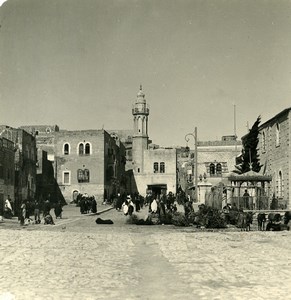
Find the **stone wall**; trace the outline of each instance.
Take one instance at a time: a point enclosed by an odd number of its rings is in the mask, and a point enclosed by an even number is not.
[[[103,195],[104,189],[104,134],[102,130],[93,130],[91,131],[62,131],[55,134],[55,171],[57,182],[67,202],[71,202],[73,199],[73,195],[74,191],[78,191],[78,192],[96,196]],[[79,169],[83,170],[88,168],[89,172],[89,182],[78,182],[78,175],[77,173]],[[85,154],[79,155],[79,147],[80,143],[90,145],[90,154]],[[68,154],[65,154],[64,149],[65,144],[69,145],[69,150]],[[66,174],[69,174],[67,179],[65,179]]]
[[[261,171],[267,175],[271,175],[272,177],[271,189],[270,194],[275,196],[279,200],[279,204],[290,206],[289,197],[290,199],[290,190],[289,186],[290,182],[291,167],[290,156],[291,158],[290,136],[291,132],[290,121],[290,108],[282,112],[263,124],[260,128],[258,151],[260,158],[260,162],[263,166]]]

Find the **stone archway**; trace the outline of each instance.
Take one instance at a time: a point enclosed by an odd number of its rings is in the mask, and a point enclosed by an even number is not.
[[[72,194],[72,199],[73,203],[77,203],[77,198],[79,194],[79,191],[78,190],[74,190]]]

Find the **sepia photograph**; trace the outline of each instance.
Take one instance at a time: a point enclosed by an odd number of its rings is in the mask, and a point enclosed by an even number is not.
[[[230,300],[289,299],[291,288],[291,189],[291,0],[0,0],[0,296],[0,300]]]

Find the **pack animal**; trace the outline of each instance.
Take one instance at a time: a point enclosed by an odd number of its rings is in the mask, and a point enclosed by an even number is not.
[[[257,217],[258,226],[258,230],[263,231],[261,230],[265,230],[266,218],[266,214],[264,213],[259,213]]]
[[[287,225],[291,219],[291,211],[287,211],[286,213],[285,211],[284,218],[284,224]]]
[[[252,224],[253,218],[253,213],[251,212],[240,212],[238,216],[237,225],[237,227],[241,228],[241,231],[250,231],[251,227],[250,225]]]
[[[268,223],[266,227],[266,231],[271,231],[269,230],[276,231],[280,231],[281,229],[281,220],[282,218],[280,214],[278,213],[270,213],[268,216]]]

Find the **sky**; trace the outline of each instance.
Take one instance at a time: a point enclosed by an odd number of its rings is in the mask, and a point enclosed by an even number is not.
[[[236,133],[239,139],[244,136],[260,114],[263,123],[291,105],[291,1],[244,0],[238,1],[214,0],[87,0],[7,0],[0,9],[0,124],[16,127],[27,125],[59,125],[61,129],[73,130],[94,129],[133,129],[132,108],[141,83],[150,109],[149,122],[149,138],[161,146],[186,146],[185,135],[193,132],[196,126],[199,141],[220,140],[222,136]]]

